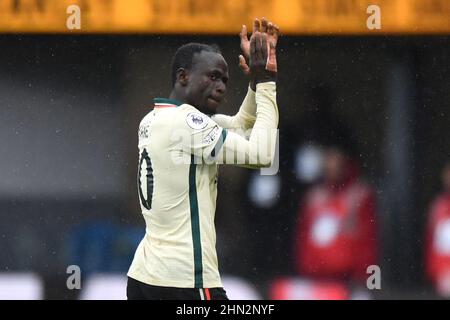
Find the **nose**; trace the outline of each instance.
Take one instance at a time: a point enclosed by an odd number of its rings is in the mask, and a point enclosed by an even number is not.
[[[222,95],[224,95],[226,91],[226,84],[222,81],[218,81],[218,83],[216,87],[216,91]]]

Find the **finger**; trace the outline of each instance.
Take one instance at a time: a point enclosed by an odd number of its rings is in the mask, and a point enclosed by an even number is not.
[[[242,70],[244,73],[245,74],[249,74],[250,70],[250,69],[243,55],[239,55],[239,66]]]
[[[254,21],[253,28],[253,35],[255,32],[259,32],[260,30],[260,21],[257,17]]]
[[[243,24],[240,34],[240,46],[242,51],[244,55],[248,58],[250,54],[249,49],[249,42],[247,32],[247,27],[244,25]]]
[[[268,38],[268,42],[273,43],[276,47],[277,40],[276,31],[273,23],[271,22],[269,22],[268,25],[268,32],[267,30]]]
[[[239,65],[241,68],[247,64],[245,59],[243,55],[239,55]]]
[[[268,48],[269,46],[269,50],[275,52],[276,50],[276,46],[271,42],[270,41]]]
[[[275,31],[274,28],[274,26],[272,22],[269,22],[267,28],[267,33],[269,36],[273,36]]]
[[[267,19],[263,17],[261,21],[261,32],[266,33],[267,31],[268,23]]]
[[[270,41],[270,45],[268,58],[266,66],[266,69],[273,72],[277,72],[276,50],[276,49],[275,45],[271,42]]]
[[[279,25],[274,24],[273,26],[274,32],[273,37],[274,41],[274,45],[276,46],[278,39],[278,38],[280,34],[280,30],[278,26]]]
[[[246,25],[242,25],[242,28],[240,33],[240,37],[241,41],[248,41],[248,36],[247,29]]]
[[[268,48],[267,35],[266,33],[262,33],[261,36],[261,48],[262,58],[266,60],[268,59]]]
[[[250,57],[254,59],[255,58],[256,50],[256,39],[255,35],[252,35],[250,39]]]
[[[261,35],[263,35],[259,32],[257,32],[254,34],[255,42],[255,56],[257,61],[261,61],[264,57],[262,50],[262,39]]]

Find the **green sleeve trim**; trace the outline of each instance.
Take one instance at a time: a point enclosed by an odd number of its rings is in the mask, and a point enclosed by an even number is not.
[[[196,176],[196,168],[195,159],[194,155],[191,155],[191,162],[189,170],[189,198],[190,206],[191,226],[193,246],[194,266],[194,282],[195,288],[203,288],[203,276],[202,253],[201,239],[200,228],[199,213],[197,193]]]
[[[211,152],[211,156],[214,157],[215,157],[218,152],[219,152],[223,145],[227,136],[228,132],[225,128],[224,130],[223,128],[221,136],[218,140],[215,146]]]

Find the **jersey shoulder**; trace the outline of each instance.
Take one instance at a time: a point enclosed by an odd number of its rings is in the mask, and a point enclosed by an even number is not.
[[[152,110],[146,115],[144,117],[141,121],[139,125],[138,133],[138,137],[141,139],[145,139],[149,138],[150,125],[154,116],[154,110]]]
[[[178,128],[182,128],[192,132],[202,131],[211,127],[217,126],[214,120],[207,115],[201,112],[196,108],[188,104],[183,104],[177,108],[179,112],[177,112],[176,119],[174,119],[176,124]]]

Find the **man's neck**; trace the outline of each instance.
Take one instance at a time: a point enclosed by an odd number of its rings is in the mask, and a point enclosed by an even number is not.
[[[175,91],[174,89],[169,96],[169,99],[176,100],[182,103],[188,103],[185,95]]]
[[[174,100],[176,100],[182,103],[190,104],[186,96],[182,93],[175,90],[172,90],[171,95],[170,93],[169,99]],[[203,108],[199,106],[195,105],[192,105],[196,108],[201,112],[207,114],[208,116],[212,116],[214,114],[212,114]]]

